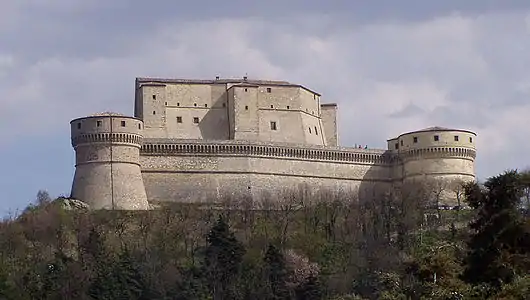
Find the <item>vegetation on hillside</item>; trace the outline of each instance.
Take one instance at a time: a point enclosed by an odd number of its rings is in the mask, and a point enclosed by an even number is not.
[[[0,222],[0,299],[283,299],[327,299],[331,300],[376,299],[527,299],[530,292],[530,223],[527,210],[530,203],[530,175],[526,172],[509,171],[489,179],[483,184],[469,184],[454,190],[459,203],[469,205],[470,210],[439,210],[430,204],[439,200],[440,188],[426,184],[414,184],[389,193],[377,193],[372,197],[360,199],[338,192],[308,193],[305,189],[270,201],[268,209],[262,210],[245,209],[246,199],[229,199],[223,203],[224,209],[179,204],[169,205],[158,210],[137,212],[66,210],[44,192],[39,193],[35,204],[29,207],[19,217]]]

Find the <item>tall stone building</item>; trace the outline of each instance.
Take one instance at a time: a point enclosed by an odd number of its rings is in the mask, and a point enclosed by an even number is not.
[[[313,189],[339,189],[359,192],[424,179],[450,181],[475,179],[474,169],[476,134],[467,130],[433,127],[402,134],[388,141],[388,149],[364,149],[339,146],[337,123],[337,104],[322,103],[320,94],[304,86],[283,81],[251,80],[245,77],[240,79],[189,80],[179,79],[137,78],[135,86],[135,117],[106,113],[71,120],[72,144],[76,152],[76,168],[71,197],[87,202],[93,208],[146,209],[149,202],[206,202],[232,195],[247,195],[257,200],[262,195],[304,186]]]

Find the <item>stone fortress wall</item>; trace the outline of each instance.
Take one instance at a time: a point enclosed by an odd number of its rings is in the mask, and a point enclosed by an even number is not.
[[[321,95],[302,86],[282,81],[268,81],[241,79],[190,80],[144,78],[136,78],[135,118],[108,114],[76,119],[71,122],[72,143],[76,151],[76,172],[72,189],[72,197],[82,200],[97,208],[145,209],[147,201],[201,202],[233,195],[246,195],[256,199],[265,194],[272,194],[302,186],[317,190],[321,188],[373,192],[374,188],[387,187],[420,178],[433,178],[474,180],[475,134],[469,131],[435,127],[403,134],[394,139],[390,139],[386,150],[340,147],[338,141],[337,118],[337,104],[321,104]],[[98,136],[112,138],[101,141]]]

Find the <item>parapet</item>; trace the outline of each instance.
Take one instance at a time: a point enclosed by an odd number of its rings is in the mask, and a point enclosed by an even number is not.
[[[461,148],[475,150],[475,143],[476,133],[468,130],[446,128],[442,127],[431,127],[420,130],[404,133],[393,139],[388,139],[388,149],[394,151],[405,152],[413,150],[436,148],[446,148],[444,149]]]

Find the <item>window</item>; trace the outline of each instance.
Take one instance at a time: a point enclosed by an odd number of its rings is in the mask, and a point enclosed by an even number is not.
[[[165,102],[166,107],[168,104],[168,102]]]
[[[400,141],[401,146],[403,146],[404,142],[403,144],[403,140]]]
[[[126,126],[126,122],[125,121],[121,121],[121,126],[124,127]]]
[[[177,103],[177,106],[180,106],[180,103]]]
[[[308,128],[309,130],[310,135],[312,132],[311,127]]]
[[[248,106],[245,106],[245,110],[248,110]]]
[[[290,109],[290,106],[287,106],[287,109]]]
[[[98,120],[97,123],[97,127],[100,127],[102,125],[102,121]]]
[[[459,141],[459,136],[454,136],[454,141]]]
[[[138,124],[138,129],[141,129],[141,124]]]
[[[199,118],[198,117],[194,117],[193,120],[194,123],[197,124],[199,123]]]
[[[439,141],[439,136],[438,135],[434,135],[434,141]]]
[[[156,95],[153,94],[152,97],[153,100],[156,100]]]
[[[273,105],[269,106],[271,107],[271,109],[275,107]]]
[[[156,115],[156,111],[153,111],[153,115]]]
[[[316,96],[317,97],[315,93],[314,95],[314,100],[316,100]]]
[[[243,90],[246,92],[249,90],[246,88]]]
[[[315,129],[315,134],[318,135],[318,131],[316,125],[314,129]]]
[[[277,130],[277,125],[275,121],[271,121],[270,124],[271,130]]]
[[[206,104],[203,106],[207,108],[208,106],[208,104]]]
[[[267,88],[267,92],[270,93],[271,93],[271,88]]]
[[[418,142],[418,137],[413,137],[413,142],[416,143]]]
[[[81,129],[81,123],[77,123],[77,129]]]
[[[473,138],[471,137],[469,137],[469,142],[472,143],[473,142]]]
[[[397,143],[395,143],[395,148],[396,150],[399,149],[399,144]]]
[[[177,123],[182,123],[182,117],[181,116],[178,116],[176,117]]]
[[[195,108],[197,105],[197,103],[194,103]]]

